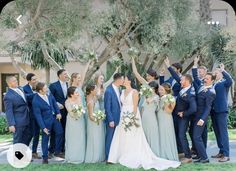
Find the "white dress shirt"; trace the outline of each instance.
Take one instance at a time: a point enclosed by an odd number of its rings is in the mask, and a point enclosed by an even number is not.
[[[43,95],[39,93],[37,94],[40,96],[50,107],[50,105],[47,95]]]
[[[18,88],[10,88],[13,90],[23,98],[26,103],[26,99],[23,91]]]
[[[67,83],[65,82],[61,82],[63,81],[59,80],[60,83],[63,91],[64,96],[66,99],[67,93]]]
[[[119,87],[115,86],[117,85],[112,84],[113,89],[114,89],[118,99],[120,105],[121,105],[120,100],[120,94]]]
[[[179,93],[180,95],[181,96],[191,88],[191,85],[182,89],[181,90]]]

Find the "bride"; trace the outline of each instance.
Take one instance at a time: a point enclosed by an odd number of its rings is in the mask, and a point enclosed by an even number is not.
[[[177,161],[172,161],[164,159],[158,157],[152,152],[150,147],[146,139],[141,123],[141,119],[140,114],[138,110],[138,106],[139,94],[137,90],[133,89],[133,80],[131,76],[127,75],[125,78],[124,85],[126,89],[122,91],[121,98],[122,107],[121,112],[121,119],[119,125],[116,127],[111,145],[110,151],[109,153],[108,162],[113,163],[120,163],[120,164],[130,168],[138,168],[142,167],[145,169],[149,169],[153,168],[157,170],[162,170],[167,169],[171,167],[176,169],[181,163]],[[130,130],[125,130],[122,121],[122,116],[128,113],[132,113],[136,114],[137,121],[139,126],[138,127],[134,126],[130,127]]]

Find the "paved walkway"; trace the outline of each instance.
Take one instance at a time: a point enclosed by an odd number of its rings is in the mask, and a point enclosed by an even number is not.
[[[7,156],[6,158],[7,151],[9,147],[12,143],[11,142],[8,142],[4,143],[0,143],[0,164],[7,164]],[[236,163],[236,141],[230,141],[230,163]],[[208,144],[208,148],[207,150],[209,157],[218,153],[218,150],[217,145],[215,141],[209,141]],[[50,163],[63,163],[64,161],[64,159],[60,158],[54,158],[49,160]],[[40,163],[43,161],[39,159],[36,160],[34,160],[33,163]],[[213,163],[218,161],[215,159],[210,159]],[[38,151],[41,151],[41,148],[39,144],[39,148]]]

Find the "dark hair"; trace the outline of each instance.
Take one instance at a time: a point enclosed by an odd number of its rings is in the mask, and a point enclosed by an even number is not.
[[[211,80],[214,81],[216,79],[216,75],[215,75],[211,72],[206,72],[208,73],[205,75],[210,75],[211,76]]]
[[[183,68],[181,64],[179,63],[173,63],[172,66],[176,68],[178,70],[180,70],[180,74],[182,72],[182,68]]]
[[[86,88],[86,95],[89,95],[96,87],[96,85],[94,84],[89,84]]]
[[[158,94],[158,91],[159,85],[157,81],[151,81],[148,85],[152,88],[154,88],[156,94]]]
[[[46,84],[42,82],[38,82],[36,85],[36,91],[39,92],[40,90],[44,90],[43,89]]]
[[[57,71],[57,75],[58,77],[65,71],[67,71],[65,69],[61,69]]]
[[[172,94],[172,89],[170,84],[168,83],[164,83],[160,85],[163,87],[164,87],[164,88],[167,93],[168,94]]]
[[[72,86],[68,88],[67,91],[67,97],[72,97],[72,96],[75,92],[77,88],[78,87]]]
[[[135,79],[134,78],[131,74],[128,74],[124,76],[127,77],[128,80],[131,81],[131,88],[136,89]]]
[[[156,81],[159,77],[157,73],[154,69],[150,68],[149,68],[147,72],[147,74],[153,77],[154,77],[154,78]]]
[[[115,73],[117,74],[114,74],[113,79],[115,81],[118,79],[122,78],[123,74],[119,73]]]
[[[27,82],[28,81],[31,81],[32,79],[33,76],[34,78],[35,74],[33,73],[28,73],[26,77]]]
[[[189,74],[185,74],[183,75],[190,83],[191,84],[192,84],[193,80],[191,75]]]

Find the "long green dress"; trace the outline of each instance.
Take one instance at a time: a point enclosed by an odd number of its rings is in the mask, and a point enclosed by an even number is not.
[[[175,134],[174,127],[173,118],[171,113],[167,113],[167,112],[163,110],[164,103],[166,100],[166,95],[162,96],[160,101],[158,113],[158,120],[160,140],[160,157],[165,159],[179,161],[177,149]]]
[[[157,118],[156,111],[158,105],[159,99],[160,98],[156,95],[149,97],[153,100],[151,101],[153,102],[147,103],[146,97],[142,106],[143,111],[142,114],[142,124],[145,135],[149,145],[156,156],[160,156],[160,149],[159,130]]]
[[[88,116],[87,125],[87,145],[86,150],[85,163],[96,163],[105,161],[105,126],[103,121],[100,121],[99,125],[96,123],[90,120]],[[99,107],[99,103],[97,100],[95,104],[93,110],[94,112],[100,110]]]
[[[73,115],[71,111],[73,107],[73,104],[68,101],[67,100],[65,105],[68,112],[65,133],[65,159],[67,162],[76,164],[83,163],[85,158],[86,140],[85,133],[86,135],[85,126],[85,116],[83,115],[79,118],[77,120],[71,116],[73,116]]]

